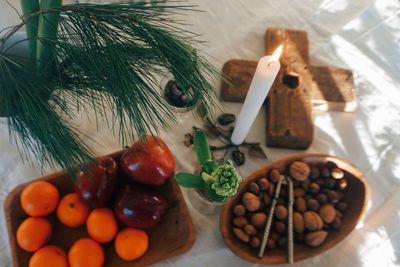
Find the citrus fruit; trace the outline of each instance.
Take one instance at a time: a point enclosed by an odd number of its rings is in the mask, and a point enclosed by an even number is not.
[[[87,220],[87,230],[90,237],[96,241],[100,243],[106,243],[112,241],[116,235],[118,231],[118,225],[112,210],[108,208],[97,208],[92,211],[89,216]]]
[[[135,260],[143,255],[147,251],[148,247],[148,236],[146,232],[142,230],[131,228],[126,228],[119,232],[115,240],[115,249],[119,257],[127,261]]]
[[[20,247],[24,250],[29,252],[33,252],[37,250],[46,244],[49,240],[51,236],[52,232],[52,227],[50,223],[47,219],[40,217],[30,217],[23,221],[19,227],[17,231],[17,242]]]
[[[31,258],[29,262],[29,267],[68,267],[68,263],[66,253],[64,250],[57,246],[50,245],[42,248],[36,251]]]
[[[103,266],[104,260],[104,253],[103,249],[100,244],[93,240],[89,238],[82,238],[74,243],[70,249],[68,254],[68,258],[70,267],[98,267]]]
[[[71,193],[64,196],[61,200],[57,208],[57,216],[60,221],[65,225],[71,227],[78,227],[84,225],[89,214],[90,210],[88,206],[79,198],[78,194],[74,193]]]
[[[43,181],[37,181],[30,184],[24,188],[21,194],[20,201],[21,199],[21,205],[23,209],[28,215],[33,216],[45,216],[51,213],[56,209],[59,199],[59,194],[57,188],[53,185],[47,182]]]

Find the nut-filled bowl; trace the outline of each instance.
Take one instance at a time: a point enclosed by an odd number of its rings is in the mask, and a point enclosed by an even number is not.
[[[298,211],[295,203],[294,211],[307,219],[318,213],[323,219],[318,229],[307,229],[307,222],[304,232],[296,236],[303,236],[303,241],[296,240],[294,244],[294,263],[320,254],[331,248],[347,237],[356,227],[363,218],[366,212],[369,195],[369,188],[363,173],[348,161],[335,156],[320,154],[299,154],[281,159],[264,165],[244,179],[236,196],[224,206],[220,216],[220,229],[224,242],[234,254],[250,262],[262,264],[280,264],[289,262],[287,249],[277,243],[276,247],[272,246],[267,248],[262,258],[258,258],[259,247],[251,242],[255,239],[262,240],[266,218],[257,229],[257,217],[255,213],[264,212],[268,216],[268,205],[264,203],[263,193],[272,195],[273,188],[262,190],[261,178],[271,179],[269,176],[272,170],[278,170],[280,174],[290,175],[290,165],[295,162],[303,162],[313,169],[330,169],[330,177],[326,176],[326,181],[318,188],[320,195],[327,195],[328,200],[323,201],[323,197],[317,198],[314,187],[309,187],[304,191],[306,195],[299,197],[307,200],[307,210],[303,212]],[[345,203],[345,210],[338,206],[333,193],[340,184],[336,173],[332,172],[333,169],[342,171],[343,181],[347,187],[343,190],[336,190],[340,195],[340,203]],[[249,198],[251,194],[243,195],[253,191],[257,193],[253,194],[260,196],[261,205],[258,211],[249,211],[254,208],[243,204],[244,199]],[[339,218],[340,212],[340,227],[335,227],[336,219],[330,218],[330,214],[326,215],[327,208],[321,209],[320,207],[333,205],[337,213],[335,217]],[[281,226],[285,229],[280,220],[280,213],[277,217],[276,208],[271,233]],[[243,212],[237,207],[242,205],[246,207],[244,215],[239,215],[244,222],[239,221],[236,212]],[[246,231],[255,229],[248,225],[255,226],[257,235],[248,234],[251,241],[247,242]],[[336,178],[331,190],[326,189],[324,185],[330,186],[328,181]],[[313,201],[308,199],[318,199],[319,205],[313,212]],[[328,233],[321,243],[320,238],[318,231]],[[306,181],[300,182],[293,180],[300,189]],[[281,230],[280,238],[287,236],[287,230]],[[247,219],[247,228],[243,227],[241,232],[238,223],[246,224]],[[246,233],[242,240],[238,237],[238,232]],[[287,206],[287,202],[279,201],[278,206]],[[310,181],[314,183],[320,182],[322,171],[318,179]],[[309,226],[315,227],[313,221]],[[288,195],[287,189],[286,191],[284,195]],[[309,213],[305,217],[303,213]],[[299,228],[294,225],[295,230]],[[255,186],[256,182],[260,187]]]

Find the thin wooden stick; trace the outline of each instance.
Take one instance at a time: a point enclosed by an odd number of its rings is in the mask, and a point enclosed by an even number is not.
[[[294,201],[293,184],[291,179],[287,178],[288,183],[289,187],[289,192],[288,211],[288,260],[291,265],[294,261],[294,253],[293,234],[293,205]]]
[[[279,181],[275,190],[275,193],[272,200],[272,204],[270,209],[269,214],[268,220],[266,224],[262,241],[258,256],[260,258],[262,258],[264,256],[264,252],[266,247],[266,244],[268,239],[274,213],[275,207],[278,201],[279,193],[280,195],[281,186],[284,180],[284,179],[281,178]]]

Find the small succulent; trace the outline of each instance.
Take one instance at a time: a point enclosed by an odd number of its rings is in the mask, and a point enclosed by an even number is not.
[[[201,167],[201,171],[200,175],[184,172],[176,173],[176,179],[179,184],[184,187],[202,189],[207,191],[209,199],[218,202],[224,202],[236,194],[240,183],[242,181],[242,177],[238,174],[236,169],[233,165],[232,161],[226,161],[219,165],[216,161],[212,159],[210,150],[205,132],[200,129],[196,129],[194,135],[194,146]]]

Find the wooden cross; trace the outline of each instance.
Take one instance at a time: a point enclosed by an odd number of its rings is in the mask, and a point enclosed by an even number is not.
[[[282,43],[284,48],[280,59],[281,68],[266,100],[267,105],[266,142],[268,146],[297,149],[306,149],[310,146],[313,136],[313,123],[312,114],[313,110],[325,110],[354,111],[357,105],[352,72],[350,70],[325,66],[312,66],[309,61],[308,42],[307,32],[302,31],[277,28],[269,28],[266,33],[266,54],[270,55]],[[230,60],[224,64],[222,71],[231,84],[222,81],[221,92],[221,98],[226,101],[243,102],[245,98],[257,65],[257,61],[241,60]]]

